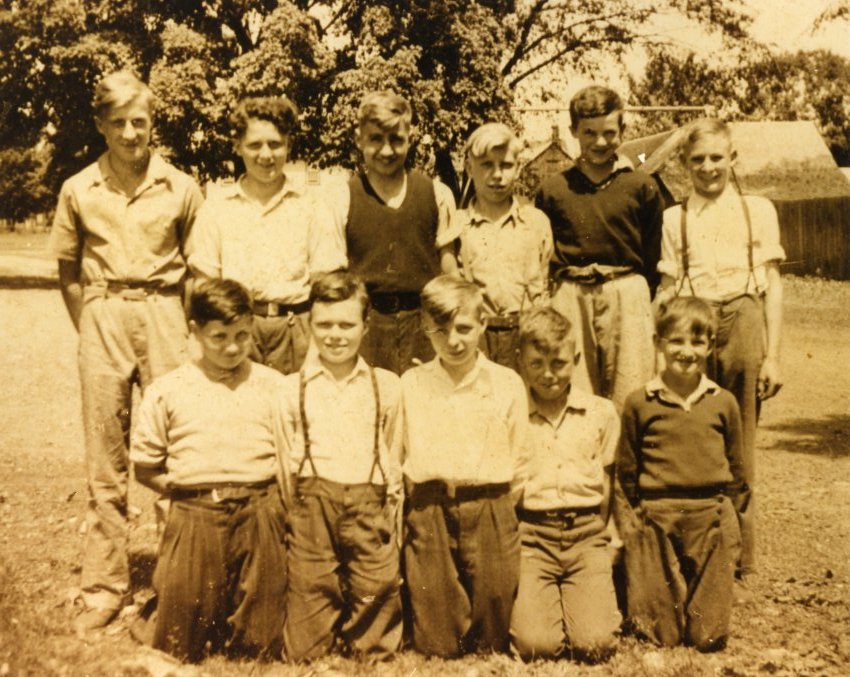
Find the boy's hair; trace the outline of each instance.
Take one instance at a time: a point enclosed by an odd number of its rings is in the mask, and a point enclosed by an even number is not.
[[[465,146],[464,156],[468,158],[479,158],[484,156],[492,150],[504,148],[509,152],[519,153],[522,149],[522,143],[513,131],[506,124],[495,122],[490,122],[481,125],[471,134]]]
[[[337,270],[325,273],[318,275],[312,284],[309,297],[310,306],[316,302],[325,303],[332,303],[345,301],[355,297],[360,303],[362,308],[362,318],[366,319],[369,308],[369,300],[366,287],[360,278],[350,272],[343,270]]]
[[[358,112],[358,125],[360,129],[367,123],[373,123],[383,130],[391,130],[403,125],[409,128],[412,123],[412,109],[408,101],[391,90],[368,92],[361,101]]]
[[[294,103],[284,96],[278,97],[248,97],[240,100],[230,116],[229,121],[231,125],[232,134],[238,139],[246,133],[250,120],[263,120],[272,123],[282,135],[290,136],[297,131],[299,112]]]
[[[661,306],[656,325],[656,334],[659,339],[664,339],[675,329],[682,328],[694,335],[706,335],[711,342],[714,338],[716,333],[716,320],[714,312],[710,304],[699,298],[691,296],[679,296],[672,299]]]
[[[572,98],[569,105],[569,111],[572,129],[576,129],[581,119],[606,116],[615,111],[620,111],[619,121],[622,128],[623,124],[623,114],[624,106],[621,98],[616,92],[609,88],[595,85],[580,89]]]
[[[731,131],[727,123],[717,118],[701,118],[691,123],[685,130],[685,134],[680,146],[683,156],[687,153],[690,148],[703,138],[709,136],[722,136],[728,141],[731,148]]]
[[[252,299],[246,288],[236,281],[228,279],[214,279],[200,283],[193,289],[190,300],[189,319],[202,327],[209,322],[218,320],[226,324],[230,324],[240,318],[252,315]]]
[[[129,70],[120,70],[105,75],[96,85],[92,102],[92,106],[96,117],[100,120],[114,108],[119,108],[137,100],[144,103],[148,108],[149,112],[153,112],[154,95],[150,88]]]
[[[567,342],[575,349],[575,341],[571,322],[563,315],[551,307],[536,307],[524,313],[521,317],[519,328],[519,344],[520,350],[526,345],[531,345],[541,352],[547,354],[556,352]]]
[[[484,307],[484,300],[480,288],[475,284],[451,274],[444,274],[434,278],[425,285],[421,293],[421,300],[422,310],[437,324],[442,325],[451,321],[460,309],[471,306],[476,317],[483,317]]]

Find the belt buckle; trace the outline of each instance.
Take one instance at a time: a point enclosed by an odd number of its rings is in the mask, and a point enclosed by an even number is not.
[[[446,497],[452,500],[455,500],[457,492],[457,485],[452,482],[444,482],[445,491]]]
[[[272,317],[278,316],[279,312],[279,304],[272,302],[267,302],[267,316]]]
[[[216,504],[220,503],[224,500],[219,493],[217,488],[213,488],[210,493],[211,499]]]
[[[143,287],[136,288],[129,288],[123,289],[117,294],[126,300],[143,300],[148,296],[147,290]]]

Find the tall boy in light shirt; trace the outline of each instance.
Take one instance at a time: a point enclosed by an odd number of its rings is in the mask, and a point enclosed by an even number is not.
[[[621,620],[612,577],[611,535],[608,529],[614,461],[621,426],[616,409],[610,401],[583,391],[571,385],[571,376],[578,359],[570,322],[552,308],[537,308],[524,315],[521,322],[519,368],[529,390],[531,422],[530,457],[519,515],[522,546],[519,588],[510,623],[513,647],[524,659],[570,657],[591,661],[604,660],[614,652]]]
[[[399,648],[402,632],[397,515],[402,497],[401,470],[388,453],[388,441],[394,433],[399,402],[399,379],[394,373],[367,365],[357,352],[367,327],[368,298],[364,284],[350,273],[340,271],[318,276],[311,289],[310,327],[316,349],[311,350],[299,374],[287,376],[284,400],[284,435],[289,452],[294,498],[289,515],[290,580],[285,638],[288,658],[295,661],[319,658],[338,645],[345,653],[372,658],[388,658]]]
[[[245,165],[245,173],[234,183],[218,188],[199,212],[196,227],[196,246],[188,264],[199,279],[236,279],[250,290],[253,302],[255,347],[251,357],[286,374],[297,371],[303,361],[309,343],[308,302],[311,276],[346,266],[345,245],[329,211],[325,209],[315,187],[307,187],[304,176],[287,173],[285,168],[298,124],[296,107],[285,97],[251,97],[239,102],[230,119],[235,138],[234,149]]]
[[[487,329],[483,337],[481,348],[490,360],[515,368],[518,347],[519,313],[548,300],[549,265],[553,250],[552,233],[548,216],[520,197],[514,195],[514,185],[521,167],[518,156],[522,145],[510,128],[500,123],[488,123],[476,128],[466,144],[466,167],[474,185],[474,197],[469,206],[457,213],[458,225],[461,229],[459,257],[463,276],[480,287],[484,296]]]
[[[741,196],[730,182],[736,158],[728,125],[716,119],[701,119],[688,129],[681,156],[693,183],[693,192],[683,203],[664,211],[662,252],[658,267],[662,276],[658,301],[680,294],[697,296],[711,303],[717,316],[716,346],[708,371],[719,385],[734,394],[740,408],[743,430],[745,490],[737,497],[736,506],[741,524],[742,548],[739,577],[744,580],[755,569],[755,436],[761,401],[775,395],[782,386],[779,362],[782,315],[782,284],[778,265],[786,257],[780,243],[776,210],[768,199],[756,196]],[[740,586],[736,592],[742,600],[752,594]]]
[[[518,581],[519,549],[515,503],[522,486],[522,467],[526,453],[528,408],[524,385],[515,371],[489,361],[477,348],[484,326],[483,296],[475,285],[451,275],[442,275],[429,282],[422,291],[424,327],[438,357],[405,373],[401,379],[403,424],[397,437],[406,490],[404,561],[413,619],[413,646],[422,653],[446,657],[474,651],[499,651],[507,649],[510,612]]]

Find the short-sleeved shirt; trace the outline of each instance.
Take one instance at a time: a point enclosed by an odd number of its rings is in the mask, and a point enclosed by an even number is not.
[[[541,413],[532,400],[530,404],[530,459],[523,497],[523,507],[529,510],[554,510],[566,508],[584,508],[602,506],[605,469],[614,463],[620,431],[620,419],[612,402],[572,387],[569,393],[565,408],[557,420],[551,420]]]
[[[441,480],[462,484],[512,483],[516,486],[524,481],[520,474],[527,457],[528,406],[525,386],[516,372],[491,361],[479,353],[474,367],[457,385],[437,358],[405,372],[401,379],[402,401],[402,432],[399,448],[404,475],[414,483]]]
[[[657,276],[656,269],[660,247],[663,201],[654,178],[641,171],[635,171],[624,165],[619,167],[601,184],[593,183],[577,166],[544,179],[534,202],[550,218],[555,244],[553,271],[556,276],[570,267],[581,268],[597,265],[615,268],[628,268],[647,277],[651,287],[655,286]]]
[[[750,216],[752,229],[754,290],[750,275],[748,252],[748,231],[741,198],[732,186],[727,187],[714,201],[697,194],[691,195],[687,203],[687,229],[689,268],[689,276],[695,295],[710,301],[724,301],[747,292],[763,293],[767,286],[766,263],[783,261],[786,255],[780,244],[777,213],[772,203],[766,198],[755,196],[744,196]],[[681,282],[684,276],[681,225],[681,204],[665,210],[664,217],[661,258],[658,264],[658,271]],[[686,281],[682,287],[682,293],[691,294],[691,287]]]
[[[246,360],[236,378],[226,381],[217,381],[195,363],[186,363],[156,380],[146,391],[139,410],[138,422],[132,437],[130,460],[140,466],[165,469],[168,485],[176,487],[189,487],[223,483],[257,483],[278,477],[278,440],[282,424],[280,407],[284,377],[275,370]]]
[[[247,196],[240,181],[221,187],[210,196],[198,214],[194,237],[194,247],[188,263],[194,274],[208,278],[227,278],[236,280],[248,288],[256,300],[288,304],[304,302],[309,297],[311,275],[346,267],[345,245],[317,188],[307,187],[304,179],[287,176],[282,190],[264,205]]]
[[[194,179],[173,167],[156,154],[151,155],[145,181],[130,198],[121,191],[115,174],[110,165],[107,151],[95,162],[65,181],[61,189],[48,245],[52,253],[60,260],[81,261],[81,283],[94,284],[109,282],[142,282],[164,286],[178,285],[186,274],[185,258],[191,251],[190,234],[203,197]]]
[[[353,371],[343,380],[337,381],[322,364],[316,351],[310,351],[303,367],[303,399],[310,443],[310,454],[319,477],[343,484],[387,484],[390,492],[401,492],[401,472],[396,462],[390,458],[389,445],[395,432],[400,396],[399,376],[378,367],[374,371],[380,403],[377,440],[381,471],[374,465],[375,451],[376,399],[369,367],[360,356]],[[308,461],[304,462],[305,442],[299,400],[302,374],[291,374],[286,377],[283,396],[284,436],[288,448],[290,463],[289,471],[294,475],[301,468],[301,477],[314,476],[313,467]]]
[[[548,217],[543,212],[521,199],[514,197],[508,212],[495,223],[479,213],[474,200],[470,206],[456,213],[461,242],[460,259],[464,276],[483,290],[486,314],[491,315],[515,313],[528,308],[547,295],[549,267],[553,249],[552,232]]]

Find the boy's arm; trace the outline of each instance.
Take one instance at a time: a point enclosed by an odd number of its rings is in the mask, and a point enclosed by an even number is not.
[[[644,273],[653,297],[659,281],[658,270],[658,264],[661,257],[661,249],[664,206],[663,199],[654,178],[650,177],[651,184],[648,184],[640,211],[643,255],[644,261]]]
[[[162,466],[150,467],[148,466],[134,465],[134,474],[137,482],[159,494],[168,494],[169,490],[167,474]]]
[[[628,502],[632,507],[636,507],[639,501],[638,492],[638,477],[639,467],[638,460],[640,445],[637,416],[637,412],[633,405],[627,400],[623,410],[621,432],[615,464],[617,480]]]
[[[129,459],[133,466],[136,479],[145,486],[165,495],[170,491],[169,480],[165,465],[168,453],[167,407],[155,382],[146,390],[139,408],[137,423],[132,434]]]
[[[730,393],[728,398],[729,406],[726,416],[725,447],[726,455],[733,478],[731,489],[733,502],[741,492],[746,491],[748,483],[744,473],[743,452],[743,430],[740,411],[738,404]]]
[[[549,278],[550,262],[553,256],[554,246],[550,220],[542,211],[536,210],[536,216],[539,220],[540,237],[538,254],[539,258],[538,264],[535,268],[533,278],[529,282],[529,295],[532,302],[539,304],[549,303]]]
[[[180,239],[180,245],[182,254],[187,262],[192,253],[194,245],[194,227],[197,216],[204,201],[204,195],[196,181],[190,177],[189,182],[186,188],[186,195],[184,199],[184,204],[183,213],[178,224],[178,232]]]
[[[82,285],[80,281],[80,275],[81,269],[79,260],[72,261],[70,260],[58,259],[58,267],[59,285],[63,300],[75,329],[79,330],[79,324],[83,301]]]
[[[221,258],[221,239],[216,217],[217,200],[213,199],[201,206],[192,229],[192,246],[187,261],[192,276],[199,280],[219,279],[222,273]]]
[[[53,219],[47,248],[58,260],[59,285],[63,300],[75,329],[79,330],[79,321],[83,303],[81,276],[81,259],[84,242],[84,231],[79,215],[79,211],[71,186],[66,182],[61,189]]]
[[[507,421],[509,434],[509,441],[514,460],[514,475],[511,484],[511,491],[515,504],[519,504],[526,483],[530,465],[530,430],[528,400],[528,395],[524,384],[521,379],[517,377],[515,392],[512,403],[508,411]]]
[[[461,225],[456,217],[456,209],[454,196],[449,188],[437,179],[433,183],[438,215],[436,245],[438,249],[441,272],[447,274],[455,274],[459,271],[455,253],[455,240],[459,238]]]
[[[765,316],[767,352],[761,367],[758,382],[758,398],[767,399],[776,395],[782,387],[782,382],[779,364],[779,355],[781,334],[783,293],[781,277],[777,260],[766,263],[767,287],[764,300],[764,312]]]
[[[348,267],[348,263],[346,250],[345,227],[348,214],[349,188],[347,183],[338,178],[330,178],[322,174],[320,186],[312,188],[310,203],[311,214],[309,236],[309,263],[308,267],[311,278],[318,273],[327,272]]]

